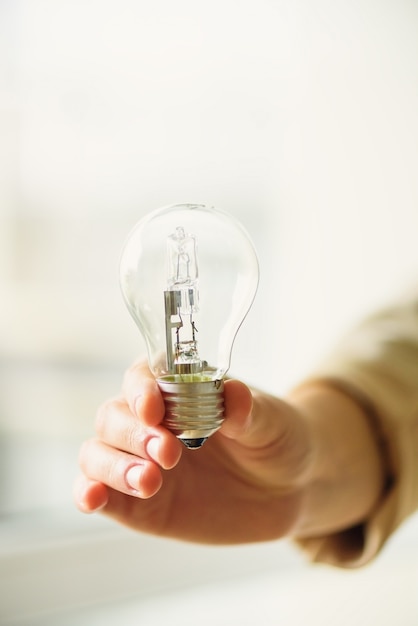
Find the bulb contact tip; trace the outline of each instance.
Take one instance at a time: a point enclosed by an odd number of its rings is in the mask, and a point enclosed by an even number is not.
[[[206,437],[199,438],[193,439],[189,439],[181,438],[180,436],[180,441],[189,449],[194,449],[192,450],[199,449],[203,445],[208,438]]]

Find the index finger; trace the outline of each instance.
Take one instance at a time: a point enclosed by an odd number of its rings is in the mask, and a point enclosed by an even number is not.
[[[158,384],[144,361],[138,361],[131,366],[125,373],[122,387],[122,391],[125,398],[132,413],[140,419],[145,426],[156,426],[163,420],[165,411],[163,399]]]

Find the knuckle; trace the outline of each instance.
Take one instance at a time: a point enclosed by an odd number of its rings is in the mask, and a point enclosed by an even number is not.
[[[97,410],[95,420],[95,428],[96,432],[99,436],[103,435],[111,402],[109,399],[100,405]]]
[[[141,359],[131,364],[126,370],[123,377],[123,385],[125,386],[131,382],[132,378],[137,378],[143,374],[144,368],[144,363]]]
[[[87,462],[91,455],[92,448],[95,440],[91,438],[84,441],[81,445],[79,450],[78,459],[78,463],[80,468],[85,472],[87,468]]]
[[[96,413],[95,424],[95,429],[98,436],[103,437],[106,433],[110,414],[122,406],[123,402],[119,399],[111,398],[102,403],[99,407]]]
[[[144,379],[153,378],[145,359],[142,358],[134,362],[125,372],[123,377],[122,388],[125,394],[129,396],[132,392],[134,390],[141,386],[141,383]]]
[[[126,480],[126,474],[129,468],[133,464],[133,460],[127,454],[120,451],[119,451],[107,457],[105,462],[102,464],[100,472],[102,481],[106,484],[119,491],[125,492],[127,487]]]
[[[122,450],[135,453],[141,449],[141,445],[143,434],[143,430],[140,423],[132,414],[125,399],[120,397],[107,400],[100,406],[96,414],[95,429],[98,439],[102,442],[112,447]]]
[[[140,440],[140,433],[138,433],[138,428],[134,425],[125,429],[124,433],[125,447],[129,452],[136,452],[138,448],[138,444]]]

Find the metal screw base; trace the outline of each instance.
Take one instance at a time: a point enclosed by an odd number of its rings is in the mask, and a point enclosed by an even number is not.
[[[223,422],[224,408],[224,398],[223,394],[224,386],[223,380],[191,382],[181,382],[173,381],[173,377],[168,376],[157,381],[163,396],[166,411],[163,424],[181,440],[185,446],[191,449],[197,449],[201,447],[208,437],[218,430]]]

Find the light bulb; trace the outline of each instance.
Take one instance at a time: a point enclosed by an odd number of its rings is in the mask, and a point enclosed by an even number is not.
[[[253,301],[258,286],[258,263],[253,244],[240,223],[227,214],[213,207],[200,204],[177,204],[154,211],[146,216],[133,228],[122,250],[120,266],[120,284],[127,307],[143,336],[147,347],[149,366],[159,385],[165,404],[164,425],[176,435],[189,448],[198,449],[222,424],[224,411],[223,392],[223,379],[230,366],[232,348],[236,334]]]

